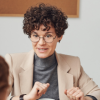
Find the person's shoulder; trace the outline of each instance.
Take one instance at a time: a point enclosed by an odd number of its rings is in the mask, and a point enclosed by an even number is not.
[[[69,66],[70,68],[70,69],[69,73],[73,75],[74,76],[78,76],[80,72],[81,67],[80,60],[78,56],[75,56],[63,54],[58,54],[62,63],[64,63],[64,64]]]
[[[65,54],[59,54],[61,53],[58,54],[59,56],[62,60],[62,61],[66,61],[64,62],[69,63],[67,64],[71,66],[80,65],[80,58],[78,56],[74,56]]]
[[[27,52],[22,52],[24,53],[10,53],[12,54],[7,53],[5,56],[5,58],[14,58],[12,59],[16,58],[20,58],[18,59],[23,58],[27,55]]]
[[[67,60],[72,60],[70,61],[75,60],[77,60],[78,59],[79,61],[79,57],[77,56],[70,55],[58,53],[59,56]]]
[[[17,70],[21,68],[17,66],[20,66],[24,61],[25,63],[26,59],[28,59],[30,55],[31,55],[33,51],[32,50],[28,52],[18,53],[7,54],[5,55],[5,59],[8,64],[10,68],[11,72],[13,72],[12,68],[13,69]]]
[[[32,53],[32,50],[28,52],[15,53],[8,53],[4,56],[11,56],[13,58],[19,57],[23,57],[27,56],[31,51]]]
[[[32,53],[30,52],[34,52],[32,50],[28,52],[16,53],[9,54],[9,53],[5,55],[5,60],[8,62],[20,62],[24,60],[24,58],[26,58]]]

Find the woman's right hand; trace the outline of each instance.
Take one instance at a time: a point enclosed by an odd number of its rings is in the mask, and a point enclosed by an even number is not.
[[[44,84],[46,83],[35,82],[34,86],[29,94],[28,94],[24,96],[24,100],[34,100],[39,99],[42,95],[46,93],[47,90],[50,85],[49,83]]]

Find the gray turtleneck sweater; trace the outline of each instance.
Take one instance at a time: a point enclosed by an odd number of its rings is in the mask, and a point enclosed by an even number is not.
[[[35,82],[38,81],[42,83],[50,83],[50,84],[49,88],[48,88],[46,93],[40,97],[43,98],[49,98],[57,100],[59,100],[58,85],[57,69],[57,63],[55,55],[55,53],[52,53],[54,54],[50,56],[47,58],[43,58],[45,59],[39,58],[35,53],[34,58],[34,73],[33,78],[34,76],[33,81],[33,86]]]
[[[49,57],[44,59],[40,58],[35,54],[34,57],[34,73],[33,78],[34,76],[33,81],[33,86],[35,82],[38,81],[42,83],[50,83],[50,86],[45,94],[40,97],[41,98],[49,98],[57,100],[59,100],[58,85],[57,69],[57,63],[55,55],[55,53],[52,54],[54,55],[49,56]],[[94,96],[88,95],[86,95],[92,98],[93,100],[97,100]]]

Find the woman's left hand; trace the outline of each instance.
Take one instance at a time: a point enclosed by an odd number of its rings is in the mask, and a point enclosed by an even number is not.
[[[67,90],[64,91],[64,92],[70,100],[85,100],[84,93],[77,87],[72,87],[71,89]]]

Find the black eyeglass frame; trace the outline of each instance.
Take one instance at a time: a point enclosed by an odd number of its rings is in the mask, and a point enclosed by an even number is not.
[[[54,37],[52,42],[47,42],[45,41],[44,37],[39,37],[39,40],[35,42],[31,40],[31,37],[29,37],[31,41],[35,43],[39,42],[40,38],[43,38],[43,40],[47,43],[52,43],[56,37],[57,36]]]

